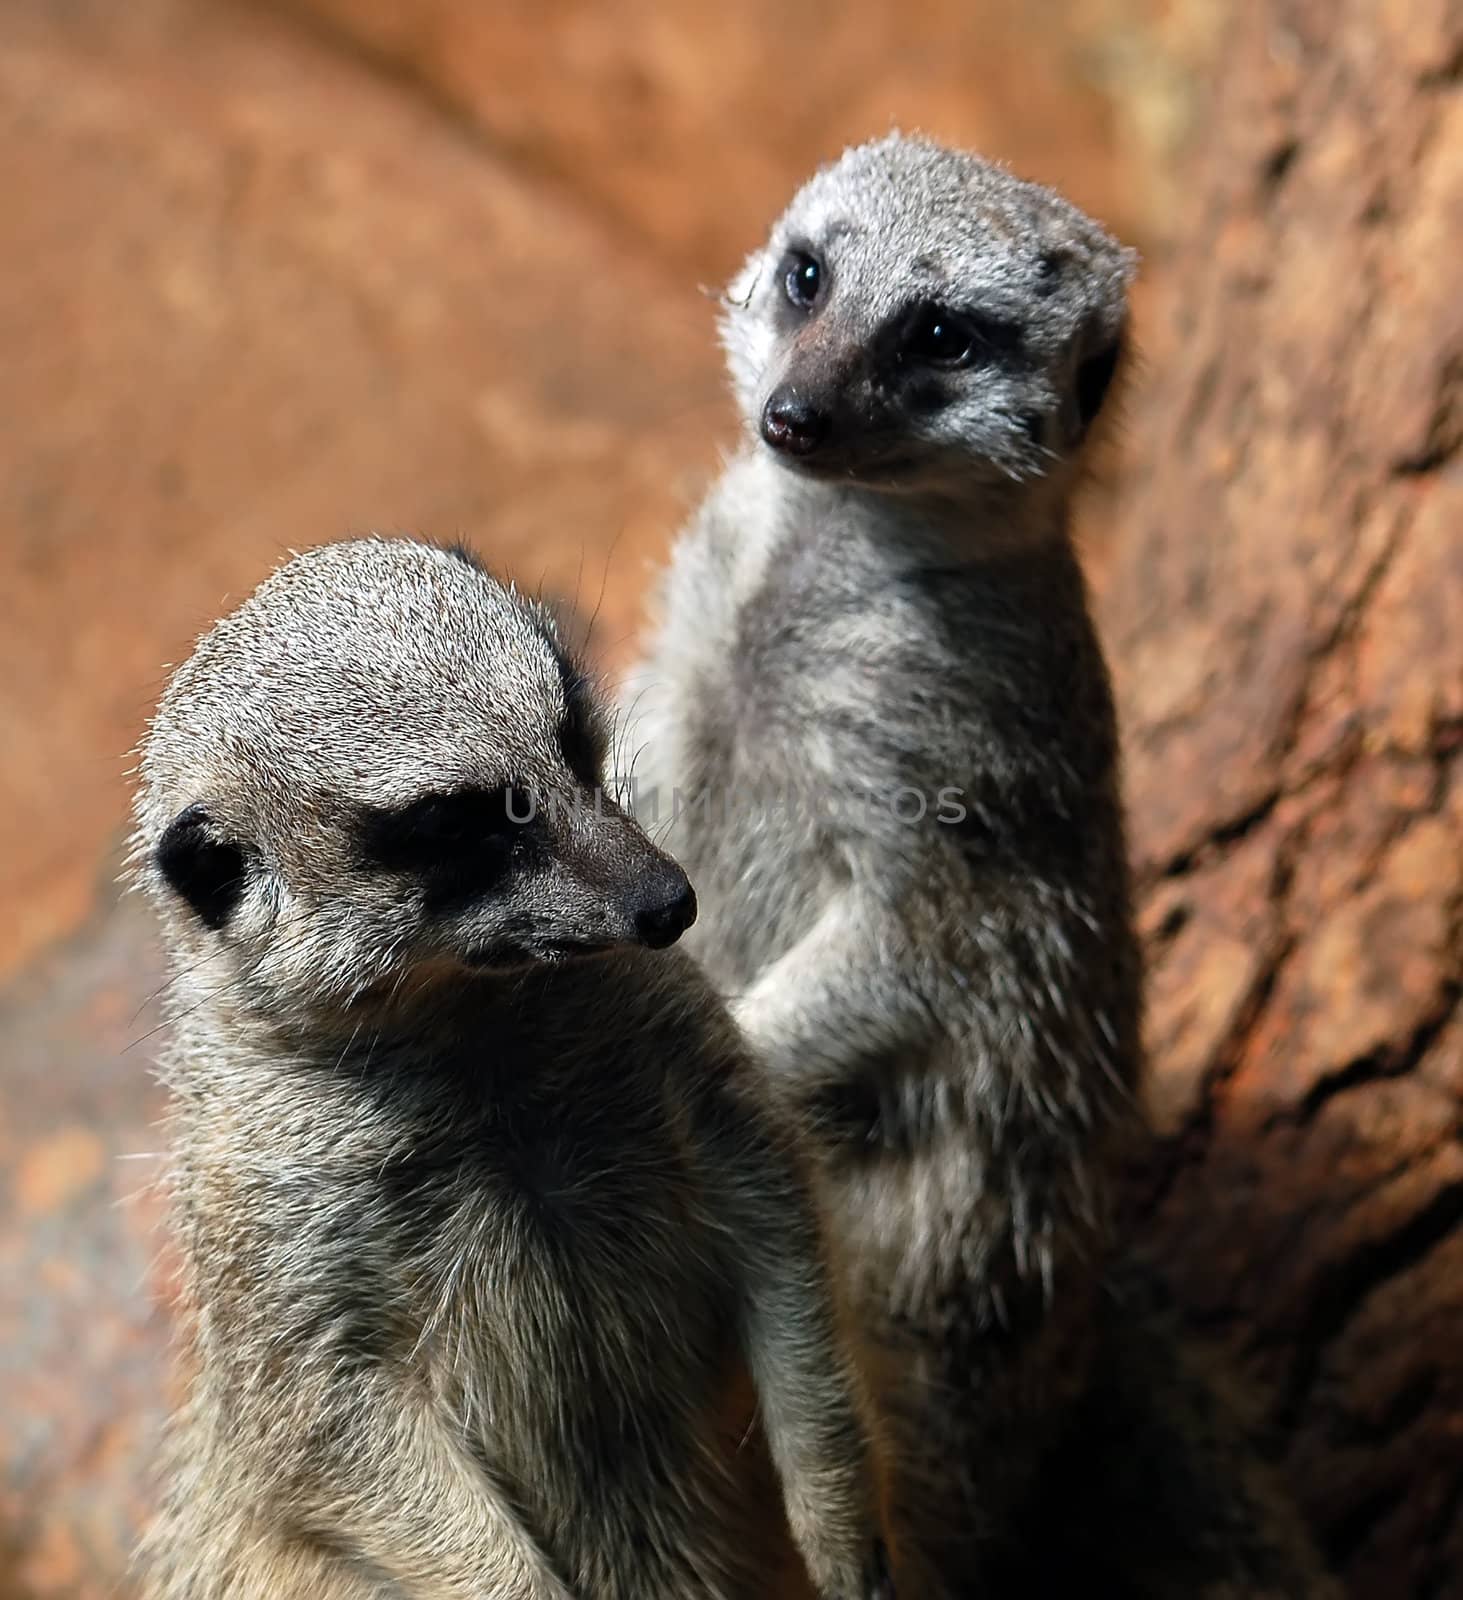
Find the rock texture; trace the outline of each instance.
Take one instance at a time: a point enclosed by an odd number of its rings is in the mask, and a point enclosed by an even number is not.
[[[1270,1402],[1276,1448],[1331,1557],[1360,1597],[1463,1594],[1463,1026],[1463,453],[1463,306],[1457,264],[1463,233],[1463,14],[1455,4],[1274,0],[1245,9],[1232,31],[1185,239],[1167,275],[1169,357],[1132,413],[1133,467],[1104,602],[1126,724],[1132,815],[1151,958],[1155,1106],[1167,1143],[1148,1196],[1150,1230],[1195,1321],[1226,1338]]]
[[[920,0],[914,6],[811,0],[793,10],[775,0],[746,0],[732,7],[709,0],[624,0],[593,7],[572,0],[412,0],[269,0],[317,23],[324,35],[410,84],[482,137],[488,148],[549,190],[572,198],[690,281],[721,285],[812,165],[894,123],[1019,161],[1024,172],[1062,185],[1126,235],[1136,223],[1142,200],[1114,155],[1117,115],[1103,87],[1110,56],[1140,54],[1156,7],[1120,0],[1040,0],[1017,8],[981,0]]]
[[[137,903],[100,912],[0,993],[0,1176],[0,1593],[0,1600],[113,1596],[150,1499],[148,1475],[166,1402],[169,1269],[159,1238],[158,1094],[146,1082],[146,1061],[157,1019],[153,996],[160,982],[144,908]]]

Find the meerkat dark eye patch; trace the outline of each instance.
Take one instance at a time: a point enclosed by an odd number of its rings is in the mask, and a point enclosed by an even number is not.
[[[362,843],[370,860],[389,870],[431,874],[445,871],[480,885],[506,867],[515,846],[523,840],[538,813],[535,797],[524,785],[508,785],[494,789],[470,788],[428,794],[397,810],[368,809],[361,818]]]
[[[915,306],[903,319],[898,346],[900,359],[926,366],[950,369],[972,366],[1018,355],[1022,348],[1022,332],[1017,323],[968,311],[957,311],[933,303]]]
[[[1076,380],[1076,393],[1079,417],[1082,427],[1087,427],[1097,416],[1108,394],[1120,360],[1122,342],[1118,341],[1080,364]]]
[[[826,280],[826,271],[817,257],[804,250],[789,250],[782,258],[776,273],[788,301],[799,310],[807,311],[815,307],[823,291]]]
[[[219,836],[211,818],[201,805],[191,805],[179,813],[167,827],[155,851],[155,861],[167,884],[190,906],[209,929],[217,931],[226,924],[242,896],[245,879],[244,854],[236,844]]]

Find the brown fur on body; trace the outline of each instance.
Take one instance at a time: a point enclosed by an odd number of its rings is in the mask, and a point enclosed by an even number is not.
[[[1066,200],[974,157],[897,136],[850,151],[807,183],[728,293],[723,335],[750,442],[731,461],[672,555],[650,655],[627,689],[635,810],[692,874],[703,911],[691,941],[766,1064],[777,1095],[810,1137],[865,1368],[894,1442],[892,1501],[905,1589],[938,1600],[988,1592],[1093,1368],[1115,1181],[1140,1123],[1140,963],[1132,925],[1112,694],[1069,532],[1070,498],[1124,351],[1131,255]]]
[[[597,708],[547,620],[458,554],[405,540],[326,546],[290,562],[205,638],[167,689],[143,749],[138,841],[140,877],[159,906],[174,961],[173,1039],[162,1068],[172,1090],[177,1230],[187,1271],[192,1395],[173,1428],[167,1503],[144,1554],[152,1600],[761,1600],[795,1544],[822,1598],[886,1596],[866,1435],[835,1331],[811,1205],[795,1158],[768,1124],[759,1081],[719,1000],[674,941],[695,911],[685,876],[598,792],[605,743]],[[760,1426],[728,1404],[750,1381]]]

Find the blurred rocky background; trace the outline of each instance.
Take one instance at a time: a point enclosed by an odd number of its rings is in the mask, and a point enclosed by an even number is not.
[[[1197,1329],[1228,1347],[1267,1409],[1275,1454],[1356,1595],[1463,1594],[1463,1028],[1459,1019],[1463,581],[1463,296],[1463,21],[1456,0],[805,0],[801,6],[612,0],[0,0],[0,1414],[0,1600],[127,1595],[125,1555],[149,1500],[147,1466],[166,1399],[168,1274],[157,1233],[157,1096],[148,1079],[160,971],[145,915],[118,895],[130,749],[167,667],[290,548],[368,528],[463,536],[499,567],[598,612],[594,643],[608,671],[627,659],[647,574],[731,439],[709,298],[814,164],[895,124],[979,148],[1064,189],[1145,252],[1137,312],[1143,360],[1120,444],[1090,493],[1082,533],[1113,647],[1129,737],[1134,841],[1153,967],[1154,1110],[1164,1142],[1142,1189],[1145,1226]]]

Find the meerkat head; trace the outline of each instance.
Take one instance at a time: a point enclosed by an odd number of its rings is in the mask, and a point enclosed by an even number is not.
[[[969,154],[896,135],[848,151],[809,180],[729,290],[722,332],[737,398],[748,423],[783,463],[807,474],[900,493],[1052,474],[1078,453],[1107,395],[1122,352],[1134,255],[1062,197]]]
[[[142,746],[135,859],[182,956],[219,960],[234,1003],[311,1014],[418,992],[442,974],[490,973],[567,960],[629,942],[658,948],[675,941],[695,917],[695,900],[685,876],[602,791],[607,733],[585,677],[559,645],[549,615],[500,586],[467,555],[408,540],[370,539],[322,547],[291,560],[207,634],[170,682]]]

